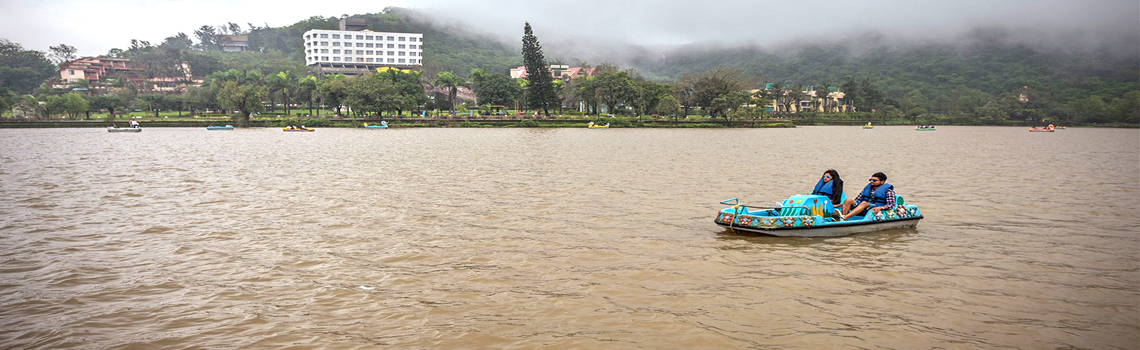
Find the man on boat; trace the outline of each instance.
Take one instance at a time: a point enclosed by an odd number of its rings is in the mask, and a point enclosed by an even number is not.
[[[866,209],[870,208],[872,212],[876,214],[883,210],[888,210],[895,206],[895,193],[893,189],[893,185],[886,183],[887,177],[883,172],[876,172],[869,180],[869,184],[865,186],[861,193],[853,199],[849,199],[843,203],[843,211],[847,213],[841,217],[841,220],[846,220],[853,216],[863,213]],[[854,208],[850,207],[854,204]]]
[[[130,120],[129,125],[130,128],[137,128],[139,127],[139,123],[135,120]]]

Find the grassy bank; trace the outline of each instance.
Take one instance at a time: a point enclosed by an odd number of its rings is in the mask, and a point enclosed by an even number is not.
[[[591,122],[602,125],[609,124],[613,128],[764,128],[795,127],[791,121],[777,119],[737,120],[727,124],[723,119],[712,119],[701,117],[672,119],[648,117],[566,116],[536,117],[477,116],[473,117],[459,116],[425,117],[394,116],[362,118],[305,118],[271,116],[251,118],[250,127],[278,127],[301,124],[313,127],[363,127],[364,123],[377,124],[385,120],[390,127],[521,127],[572,128],[585,127]],[[54,119],[0,119],[0,128],[49,128],[72,127],[86,128],[103,127],[113,125],[126,126],[130,119],[104,117],[78,120]],[[241,125],[238,119],[223,115],[213,115],[192,117],[162,116],[156,118],[152,116],[134,118],[144,127],[205,127],[211,125]]]

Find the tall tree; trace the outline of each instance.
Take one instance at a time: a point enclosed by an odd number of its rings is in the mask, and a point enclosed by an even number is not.
[[[217,41],[217,32],[213,26],[204,25],[193,32],[198,41],[197,48],[204,51],[215,50],[220,50],[220,47]]]
[[[56,65],[76,59],[77,47],[71,46],[62,43],[57,46],[50,46],[49,48],[51,52],[49,56],[53,59],[52,60]]]
[[[550,116],[549,112],[557,101],[553,85],[553,78],[543,54],[541,46],[537,38],[533,33],[530,23],[525,21],[522,52],[526,69],[528,84],[526,88],[526,103],[529,108],[541,109],[546,116]]]

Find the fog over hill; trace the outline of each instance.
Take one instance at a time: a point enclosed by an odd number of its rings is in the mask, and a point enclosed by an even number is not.
[[[787,52],[806,45],[844,45],[856,56],[863,50],[894,46],[944,44],[957,46],[974,45],[980,42],[1026,44],[1040,49],[1079,53],[1107,54],[1123,59],[1136,59],[1140,54],[1140,2],[1128,0],[1061,1],[1057,0],[1029,1],[1025,0],[991,1],[978,0],[923,2],[898,0],[866,2],[829,0],[806,3],[763,1],[627,1],[619,2],[588,0],[567,4],[538,5],[528,1],[504,0],[487,2],[459,1],[442,2],[428,1],[412,8],[425,20],[454,29],[464,28],[518,46],[524,21],[531,23],[549,59],[572,64],[582,62],[625,65],[643,64],[676,56],[711,50],[744,49]]]

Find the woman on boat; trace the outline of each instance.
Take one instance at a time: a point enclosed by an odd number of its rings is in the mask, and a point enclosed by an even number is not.
[[[838,174],[836,170],[828,169],[822,176],[813,189],[811,195],[821,195],[829,197],[835,207],[836,206],[840,205],[843,194],[843,181]]]

